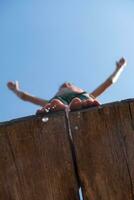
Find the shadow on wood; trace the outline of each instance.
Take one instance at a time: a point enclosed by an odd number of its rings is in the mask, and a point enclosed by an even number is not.
[[[134,99],[130,100],[103,105],[98,108],[92,108],[69,113],[69,119],[63,111],[45,116],[44,123],[41,117],[32,116],[3,123],[0,126],[0,200],[78,200],[80,199],[78,191],[81,186],[84,200],[134,200],[134,113]]]

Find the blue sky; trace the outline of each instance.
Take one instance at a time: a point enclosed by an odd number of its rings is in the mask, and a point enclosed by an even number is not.
[[[104,93],[99,99],[103,103],[111,102],[134,97],[134,89],[133,91],[134,80],[133,76],[134,72],[134,24],[134,0],[114,0],[110,1],[104,0],[40,0],[37,1],[33,0],[0,0],[0,65],[1,69],[0,78],[0,93],[1,97],[0,106],[0,121],[4,121],[34,114],[39,107],[20,100],[6,88],[6,83],[10,80],[19,80],[21,89],[41,98],[49,99],[53,96],[61,83],[65,81],[70,81],[90,92],[96,88],[100,84],[115,70],[115,61],[124,56],[128,60],[128,65],[117,83]]]

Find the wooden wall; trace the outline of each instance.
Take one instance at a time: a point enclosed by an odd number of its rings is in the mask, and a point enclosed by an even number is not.
[[[83,199],[86,200],[134,200],[134,99],[126,101],[119,102],[103,105],[98,108],[94,108],[73,112],[68,115],[66,113],[62,112],[46,115],[43,120],[39,117],[33,116],[2,123],[0,123],[0,200],[79,200],[79,188],[82,187]]]

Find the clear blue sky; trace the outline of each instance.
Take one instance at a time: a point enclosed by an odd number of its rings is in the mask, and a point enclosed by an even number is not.
[[[112,73],[115,67],[115,61],[124,56],[128,61],[128,65],[117,83],[101,96],[99,100],[103,103],[111,102],[134,97],[134,80],[133,76],[134,72],[134,0],[114,0],[110,1],[104,0],[40,0],[0,0],[0,65],[1,69],[0,78],[0,93],[1,97],[0,104],[0,121],[5,121],[16,118],[34,114],[39,107],[19,100],[14,94],[7,89],[6,84],[8,80],[18,80],[22,89],[36,96],[48,99],[54,95],[59,85],[65,81],[70,81],[90,92],[94,89]]]

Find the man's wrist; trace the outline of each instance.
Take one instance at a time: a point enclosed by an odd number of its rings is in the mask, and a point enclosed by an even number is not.
[[[19,90],[18,90],[14,92],[16,93],[16,95],[20,98],[22,98],[23,94],[24,93]]]

